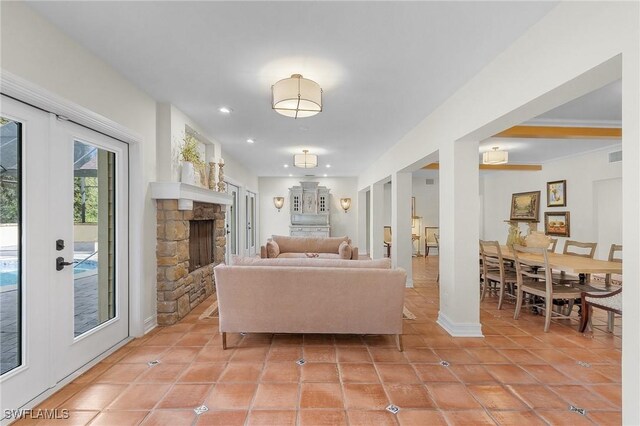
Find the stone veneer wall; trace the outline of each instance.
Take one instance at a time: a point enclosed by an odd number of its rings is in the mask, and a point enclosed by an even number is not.
[[[178,210],[177,200],[157,200],[157,319],[159,325],[169,325],[174,324],[185,316],[206,298],[213,293],[215,286],[213,271],[213,267],[217,264],[224,261],[226,245],[225,227],[225,211],[220,205],[194,202],[193,210]],[[190,220],[215,220],[215,251],[214,258],[216,263],[202,267],[189,273],[189,224]]]

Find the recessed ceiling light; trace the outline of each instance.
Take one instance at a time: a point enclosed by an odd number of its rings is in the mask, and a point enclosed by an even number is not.
[[[288,168],[290,166],[288,164],[284,164],[284,168]]]
[[[222,106],[224,107],[222,107],[219,108],[219,112],[223,113],[224,114],[230,114],[233,110],[231,108]]]
[[[287,176],[291,177],[294,175],[290,174]]]
[[[322,176],[326,177],[329,175],[325,174]]]
[[[247,143],[252,144],[255,142],[253,139],[250,138],[246,140]]]
[[[328,164],[327,163],[326,168],[331,168],[331,166],[332,165]]]

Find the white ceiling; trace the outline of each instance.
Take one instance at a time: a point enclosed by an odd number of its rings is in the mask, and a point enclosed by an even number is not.
[[[621,123],[622,117],[622,81],[618,80],[590,93],[558,107],[537,117],[531,122],[539,122],[544,120],[574,122],[585,122],[593,124],[597,124],[610,122],[610,124],[617,124]]]
[[[73,38],[87,47],[156,99],[172,103],[192,118],[212,136],[222,143],[224,151],[241,161],[261,177],[304,173],[282,166],[292,161],[292,154],[306,148],[320,155],[320,167],[314,173],[336,176],[356,175],[382,154],[553,7],[555,2],[145,2],[30,2],[32,6]],[[314,117],[296,120],[278,115],[270,109],[270,85],[293,73],[300,73],[317,81],[324,89],[324,112]],[[231,116],[224,116],[216,111],[222,105],[234,108]],[[246,144],[246,138],[256,139],[255,145]]]

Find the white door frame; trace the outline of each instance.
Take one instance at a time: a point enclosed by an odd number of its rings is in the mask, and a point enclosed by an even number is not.
[[[143,269],[143,216],[146,193],[142,171],[142,158],[141,149],[142,137],[136,133],[112,120],[65,99],[9,72],[3,70],[0,74],[0,85],[2,93],[26,103],[50,112],[86,127],[129,144],[129,277],[129,336],[134,337],[140,337],[145,333],[143,289],[142,285],[146,280]]]

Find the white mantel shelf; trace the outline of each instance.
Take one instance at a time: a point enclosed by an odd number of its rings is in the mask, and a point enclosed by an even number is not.
[[[150,185],[152,199],[173,199],[178,200],[178,210],[192,210],[194,201],[206,203],[226,205],[232,204],[232,196],[226,193],[221,193],[204,188],[188,184],[177,182],[152,182]]]

